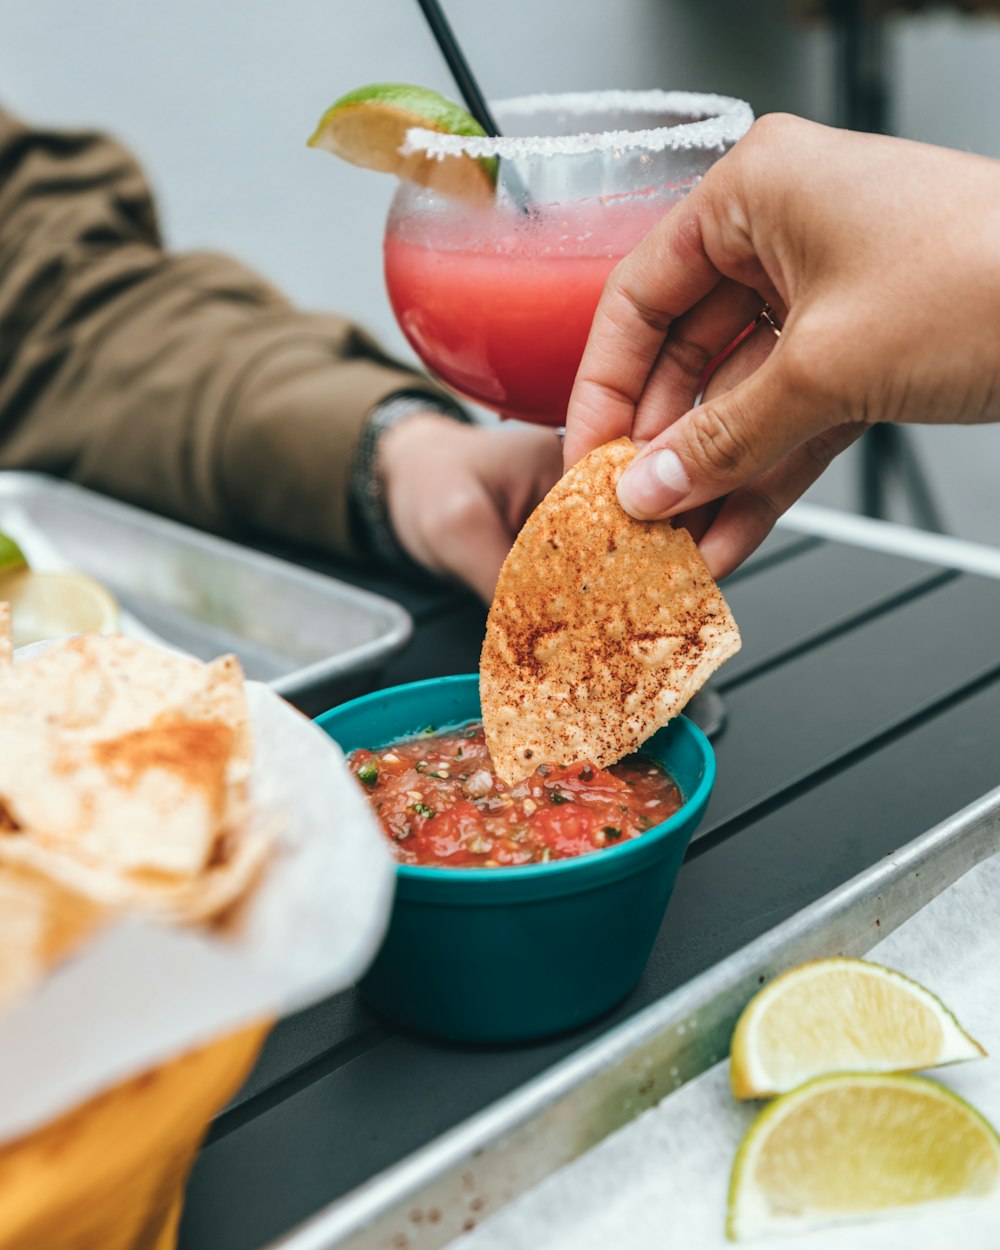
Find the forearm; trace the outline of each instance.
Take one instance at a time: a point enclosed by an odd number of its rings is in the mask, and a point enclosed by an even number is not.
[[[371,410],[400,388],[440,394],[431,384],[389,360],[351,323],[334,315],[299,313],[259,276],[223,255],[170,256],[160,248],[150,196],[138,168],[124,150],[106,139],[31,131],[0,113],[0,466],[43,469],[211,529],[250,531],[314,544],[342,554],[351,548],[348,479],[353,448]]]

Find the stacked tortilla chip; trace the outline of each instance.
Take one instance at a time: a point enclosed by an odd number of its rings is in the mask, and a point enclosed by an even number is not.
[[[7,606],[0,604],[0,907],[6,935],[0,965],[0,1001],[17,994],[109,917],[133,907],[171,921],[203,922],[220,916],[244,895],[259,871],[270,845],[270,835],[250,819],[251,736],[241,668],[232,655],[207,664],[121,636],[81,635],[55,643],[31,658],[12,664]]]

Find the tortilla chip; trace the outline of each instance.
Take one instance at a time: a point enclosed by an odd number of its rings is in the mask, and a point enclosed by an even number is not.
[[[184,874],[197,874],[208,862],[225,807],[225,773],[233,730],[216,722],[194,722],[171,718],[150,729],[133,731],[116,739],[90,744],[67,741],[52,733],[18,734],[0,723],[0,795],[21,836],[83,858],[128,870],[145,868]]]
[[[157,716],[202,696],[218,665],[229,674],[228,662],[232,658],[240,690],[243,685],[238,663],[232,656],[207,666],[190,657],[119,635],[82,634],[58,641],[0,674],[0,718],[36,722],[40,719],[90,742],[110,738],[148,725]]]
[[[96,904],[26,868],[0,864],[0,1011],[24,994],[57,964],[100,928],[108,915]]]
[[[32,868],[110,908],[140,907],[174,919],[203,920],[229,907],[252,882],[273,843],[274,829],[251,821],[249,786],[252,757],[250,724],[241,667],[233,655],[207,664],[121,636],[82,635],[50,645],[46,650],[0,672],[0,848],[0,861]]]
[[[0,869],[4,862],[35,871],[94,904],[115,912],[138,910],[167,922],[196,924],[215,920],[246,898],[271,855],[280,826],[276,818],[264,816],[220,836],[218,858],[196,875],[180,875],[139,869],[122,871],[118,866],[76,856],[33,839],[9,837],[0,846]]]
[[[564,766],[584,759],[602,769],[620,760],[678,714],[711,674],[741,646],[738,629],[689,532],[665,522],[637,522],[618,505],[615,485],[636,452],[631,440],[620,439],[590,453],[563,476],[527,521],[502,568],[489,616],[480,669],[480,691],[485,735],[497,773],[508,785],[518,782],[543,763]]]

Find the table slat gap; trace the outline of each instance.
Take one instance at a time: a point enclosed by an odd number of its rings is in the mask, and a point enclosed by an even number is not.
[[[224,1109],[215,1119],[206,1138],[206,1145],[219,1141],[302,1090],[307,1088],[373,1050],[395,1035],[396,1030],[386,1023],[380,1023],[350,1038],[328,1051],[294,1069],[242,1102]]]
[[[747,666],[727,681],[724,668],[713,684],[720,693],[735,689],[800,656],[911,602],[935,591],[962,576],[958,570],[943,570],[938,573],[929,575],[926,581],[888,596],[883,600],[859,610],[856,614],[839,619],[828,628],[817,631],[789,644],[785,650],[765,657]]]
[[[1000,681],[1000,663],[996,663],[941,697],[929,701],[913,710],[909,715],[795,778],[779,790],[767,795],[698,833],[688,850],[685,861],[693,859],[735,836],[744,829],[840,773],[848,771],[860,760],[918,729],[922,724],[943,714]]]
[[[752,555],[735,570],[727,576],[721,584],[724,592],[726,588],[772,567],[790,560],[798,558],[820,547],[828,545],[826,540],[812,536],[803,536],[801,541],[772,552],[765,552],[759,555]]]

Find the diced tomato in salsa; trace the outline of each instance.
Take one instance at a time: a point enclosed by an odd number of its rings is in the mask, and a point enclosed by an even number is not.
[[[349,766],[363,787],[401,863],[442,866],[511,866],[573,857],[630,840],[673,815],[684,801],[674,781],[655,760],[635,754],[605,771],[584,762],[561,768],[544,765],[516,786],[508,786],[494,774],[481,723],[474,723],[439,734],[431,727],[422,735],[376,751],[357,749],[349,756]]]

